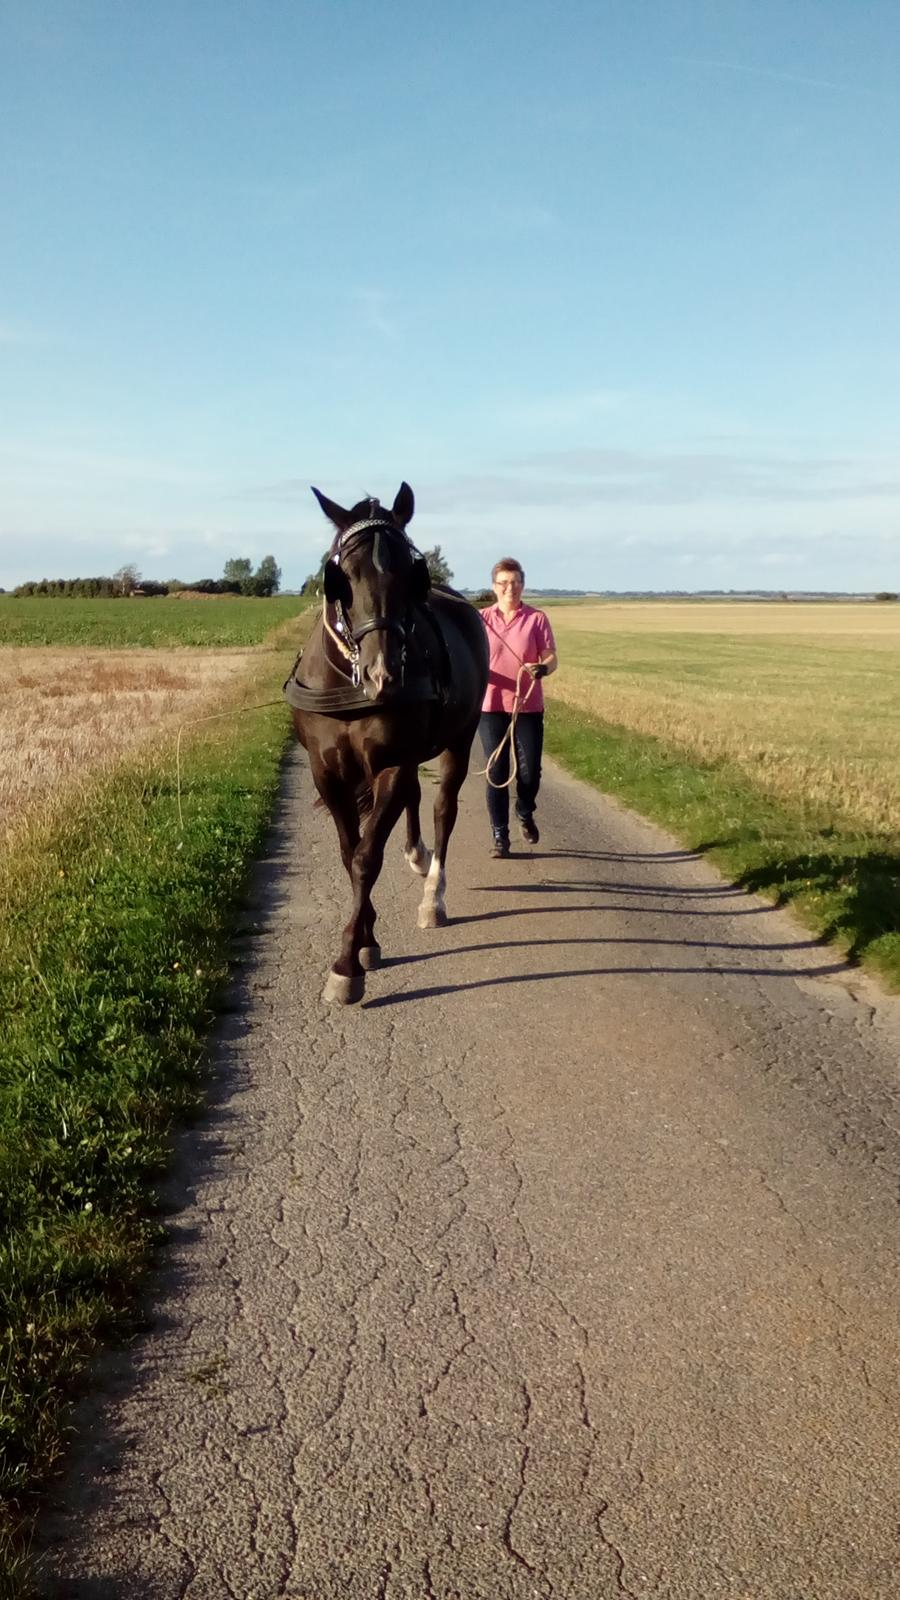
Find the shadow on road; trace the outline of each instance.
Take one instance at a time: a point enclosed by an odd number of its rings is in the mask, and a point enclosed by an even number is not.
[[[452,994],[517,984],[576,978],[622,977],[639,976],[646,978],[701,976],[708,978],[725,976],[794,978],[799,977],[822,977],[846,970],[846,963],[841,962],[817,967],[797,969],[742,966],[730,967],[711,965],[565,968],[557,970],[510,974],[458,984],[435,985],[402,992],[364,1002],[363,1009],[371,1009]]]

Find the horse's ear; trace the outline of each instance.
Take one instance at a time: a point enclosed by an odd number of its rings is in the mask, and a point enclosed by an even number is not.
[[[346,606],[350,606],[352,599],[352,592],[350,583],[346,574],[336,561],[328,560],[325,564],[323,579],[323,587],[325,599],[332,604],[339,601]]]
[[[413,561],[410,577],[410,601],[415,602],[425,602],[431,586],[431,578],[426,559],[419,557]]]
[[[392,510],[392,514],[395,521],[399,526],[405,528],[412,519],[415,507],[414,495],[410,486],[404,480],[401,484],[394,502]]]
[[[351,524],[352,519],[351,513],[340,506],[321,493],[316,487],[310,487],[325,515],[340,532],[344,532]]]

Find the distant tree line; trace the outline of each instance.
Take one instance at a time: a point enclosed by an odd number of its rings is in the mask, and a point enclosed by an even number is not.
[[[433,549],[422,552],[427,564],[432,583],[450,585],[453,574],[440,546],[436,545]],[[331,552],[326,550],[321,557],[317,571],[307,576],[302,586],[301,593],[305,596],[318,596],[322,590],[325,568]]]
[[[257,597],[270,597],[279,591],[281,580],[281,570],[273,555],[266,555],[255,569],[248,558],[233,558],[226,561],[222,578],[203,578],[191,583],[173,579],[163,582],[143,578],[135,564],[127,564],[110,576],[32,581],[21,584],[11,592],[17,597],[91,598],[155,597],[187,591],[205,594],[238,594]]]

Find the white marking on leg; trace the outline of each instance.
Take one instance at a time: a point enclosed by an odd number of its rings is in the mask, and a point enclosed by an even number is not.
[[[425,885],[423,897],[419,910],[418,923],[421,928],[443,926],[446,920],[446,911],[444,898],[446,885],[446,874],[436,855],[432,860]]]
[[[417,844],[413,850],[404,852],[410,867],[417,874],[424,877],[428,874],[432,859],[432,853],[426,846],[420,834]]]

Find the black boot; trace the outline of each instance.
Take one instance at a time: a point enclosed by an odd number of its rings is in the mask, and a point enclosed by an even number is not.
[[[540,836],[538,828],[534,820],[533,814],[529,816],[519,818],[521,836],[524,841],[532,845],[538,843]]]
[[[503,859],[510,856],[510,844],[508,830],[494,829],[490,854],[493,859]]]

